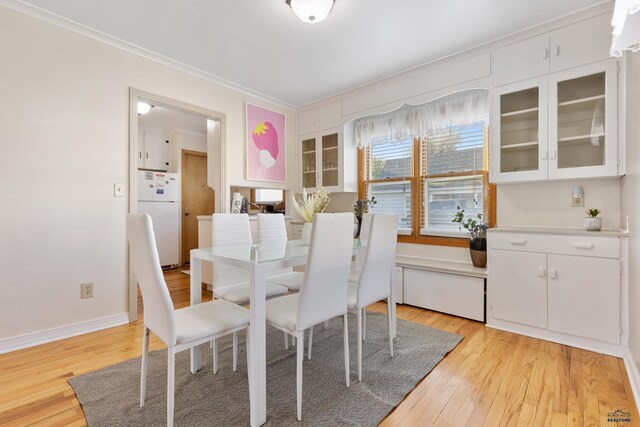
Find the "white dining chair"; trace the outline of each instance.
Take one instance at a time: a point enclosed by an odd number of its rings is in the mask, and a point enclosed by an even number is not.
[[[161,268],[151,218],[146,213],[127,216],[127,233],[135,276],[141,289],[144,307],[144,319],[140,395],[140,407],[144,407],[148,366],[149,332],[153,331],[167,346],[168,359],[167,380],[167,426],[173,426],[174,407],[175,354],[226,335],[234,334],[249,327],[249,311],[241,306],[222,300],[217,300],[174,310]]]
[[[302,285],[299,292],[267,301],[266,306],[266,319],[269,324],[297,338],[297,373],[296,377],[297,403],[297,418],[300,422],[302,415],[302,366],[304,354],[304,331],[316,325],[342,315],[344,324],[344,357],[346,385],[350,386],[349,371],[349,353],[347,309],[347,285],[349,269],[353,247],[352,236],[353,213],[335,213],[333,214],[316,214],[313,227],[309,252]]]
[[[372,218],[374,214],[370,213],[365,213],[363,217],[360,231],[359,240],[365,243],[368,241]],[[364,258],[364,255],[358,254],[352,264],[349,276],[349,280],[357,282],[361,271]]]
[[[240,254],[250,250],[252,243],[252,238],[248,214],[230,214],[214,213],[212,217],[212,248],[223,248],[229,253],[236,251]],[[213,280],[212,285],[214,297],[241,305],[250,303],[251,288],[249,278],[249,274],[247,270],[219,263],[214,263],[213,270]],[[281,296],[287,293],[288,289],[278,284],[266,283],[266,298]],[[232,368],[235,372],[237,368],[237,334],[233,334],[233,364]],[[214,373],[218,373],[216,340],[211,342],[214,364]]]
[[[266,244],[285,245],[288,239],[287,236],[284,215],[280,214],[257,214],[257,231],[258,243],[262,245]],[[273,272],[267,278],[267,284],[278,285],[286,287],[291,292],[297,292],[300,288],[303,278],[303,272],[293,271],[293,268],[287,268]]]
[[[357,312],[357,346],[358,380],[362,382],[362,346],[365,325],[364,318],[367,306],[381,300],[387,299],[388,303],[389,348],[391,357],[393,357],[392,316],[390,301],[390,283],[396,255],[398,217],[394,214],[376,214],[371,219],[370,231],[358,281],[348,283],[348,308]]]

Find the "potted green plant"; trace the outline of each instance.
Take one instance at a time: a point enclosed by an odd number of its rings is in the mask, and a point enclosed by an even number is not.
[[[307,194],[306,190],[304,187],[302,194],[296,194],[293,200],[293,207],[298,212],[305,222],[302,232],[302,240],[304,245],[309,245],[311,237],[312,224],[315,214],[323,212],[326,208],[330,201],[329,193],[325,188],[321,187],[318,191],[312,194]]]
[[[601,231],[602,227],[602,218],[597,216],[602,212],[596,208],[592,208],[587,211],[588,217],[584,218],[584,228],[588,231]]]
[[[471,237],[469,246],[472,263],[475,267],[484,268],[486,267],[487,255],[486,257],[487,248],[486,237],[487,225],[485,225],[483,220],[484,218],[483,214],[477,214],[476,217],[467,217],[465,221],[465,210],[458,206],[457,207],[458,211],[456,213],[452,222],[459,224],[459,229],[465,228],[469,232]]]
[[[368,211],[370,207],[374,206],[377,202],[373,196],[371,199],[366,198],[362,199],[358,199],[354,206],[354,213],[358,223],[357,231],[354,238],[359,238],[360,234],[363,216]]]

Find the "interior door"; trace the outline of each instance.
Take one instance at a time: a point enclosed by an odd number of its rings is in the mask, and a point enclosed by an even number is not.
[[[207,154],[188,150],[182,150],[181,176],[182,180],[182,264],[188,263],[190,259],[190,250],[194,249],[198,247],[198,224],[197,217],[200,215],[209,215],[213,214],[215,206],[214,201],[214,190],[207,185]]]

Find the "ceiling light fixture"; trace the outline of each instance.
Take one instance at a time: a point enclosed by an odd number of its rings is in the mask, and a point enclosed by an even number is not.
[[[297,17],[304,22],[309,23],[316,23],[324,20],[332,10],[335,0],[285,0]]]
[[[138,101],[140,102],[137,103],[137,111],[139,115],[144,115],[148,113],[153,107],[154,106],[147,103]]]

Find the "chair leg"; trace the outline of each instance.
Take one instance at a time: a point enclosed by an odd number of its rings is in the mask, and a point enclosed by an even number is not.
[[[250,400],[250,405],[252,404],[251,400],[251,396],[253,395],[251,391],[252,385],[251,379],[252,375],[252,371],[250,365],[250,332],[248,327],[246,330],[246,343],[247,365],[247,375],[249,392]]]
[[[366,313],[367,311],[365,306],[362,310],[363,311],[362,326],[362,340],[365,341],[366,341]]]
[[[313,325],[310,329],[309,335],[308,352],[308,360],[311,360],[312,349],[313,337],[313,332],[314,328]]]
[[[145,402],[146,388],[147,377],[148,367],[148,356],[149,340],[149,336],[150,330],[146,327],[144,327],[143,334],[142,355],[141,372],[140,395],[140,407],[143,407]]]
[[[300,331],[297,335],[297,371],[296,376],[297,406],[297,420],[301,422],[302,412],[302,375],[304,352],[304,331]]]
[[[286,350],[290,349],[289,348],[289,342],[288,335],[285,331],[284,336],[285,351]]]
[[[363,318],[363,310],[359,309],[357,311],[357,354],[358,376],[358,381],[361,382],[362,380],[362,332],[363,326],[362,322]]]
[[[217,344],[216,339],[212,340],[212,355],[213,369],[213,373],[217,375],[218,370],[217,357]]]
[[[388,307],[387,309],[388,313],[388,317],[389,339],[389,344],[390,354],[393,359],[394,356],[393,340],[392,331],[392,323],[393,323],[391,306],[390,301],[390,299],[388,299]]]
[[[167,383],[167,427],[173,427],[174,411],[174,392],[175,370],[175,353],[173,347],[169,347],[168,350],[168,360]]]
[[[237,341],[238,343],[237,336],[237,332],[232,333],[233,343],[233,371],[236,372],[237,370]]]
[[[349,387],[350,385],[350,379],[349,356],[349,350],[348,331],[348,327],[347,314],[345,313],[343,317],[344,321],[344,350],[345,366],[346,382],[346,386]]]
[[[327,330],[329,326],[329,322],[328,320],[324,322],[324,329]]]

